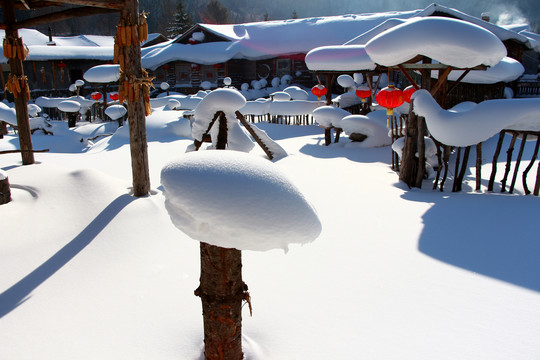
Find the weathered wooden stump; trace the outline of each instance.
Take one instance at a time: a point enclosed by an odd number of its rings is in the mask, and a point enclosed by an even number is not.
[[[3,176],[3,175],[0,171],[0,205],[5,204],[11,201],[11,195],[8,177],[7,176]]]

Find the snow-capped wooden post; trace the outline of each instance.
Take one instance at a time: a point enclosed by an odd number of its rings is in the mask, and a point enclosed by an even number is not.
[[[14,98],[17,120],[17,124],[23,165],[27,165],[35,163],[27,105],[27,94],[19,92],[18,94],[14,94]],[[19,36],[16,24],[14,1],[8,0],[2,0],[2,7],[4,15],[4,21],[6,25],[5,33],[6,41],[15,42],[20,42],[20,46],[12,48],[22,49],[23,53],[22,40]],[[18,82],[23,83],[27,88],[27,82],[24,74],[23,63],[24,53],[19,55],[20,51],[10,51],[9,64],[11,73],[10,78]]]
[[[287,249],[288,243],[303,243],[311,241],[320,234],[321,226],[314,210],[295,187],[267,160],[238,151],[221,151],[236,146],[241,146],[248,151],[253,148],[240,143],[239,135],[243,133],[233,115],[247,102],[241,94],[233,90],[221,89],[208,94],[195,109],[193,136],[198,141],[193,148],[202,142],[202,138],[212,130],[212,140],[216,150],[191,152],[162,169],[161,179],[166,199],[166,207],[173,223],[190,237],[200,241],[200,254],[201,266],[200,285],[194,293],[202,299],[204,335],[204,357],[209,360],[222,359],[238,360],[243,358],[242,345],[242,302],[247,301],[251,311],[250,297],[242,277],[241,250],[263,251],[278,248]],[[217,120],[218,126],[212,126]]]
[[[144,32],[146,28],[145,21],[140,19],[138,0],[127,0],[124,7],[121,11],[121,16],[116,37],[115,52],[115,59],[120,63],[121,75],[119,90],[120,96],[127,101],[128,116],[133,183],[133,194],[137,197],[148,195],[150,189],[150,183],[146,125],[146,116],[149,112],[149,89],[151,85],[151,80],[141,64],[141,52],[140,43],[145,37]]]
[[[166,200],[165,205],[174,224],[190,237],[201,242],[201,267],[200,286],[194,293],[201,298],[203,311],[205,359],[228,359],[237,360],[243,358],[241,337],[242,321],[241,309],[243,301],[249,301],[247,287],[242,279],[241,250],[266,251],[272,249],[287,249],[290,243],[307,243],[315,239],[321,231],[321,225],[315,211],[299,191],[277,168],[273,163],[259,157],[236,151],[215,151],[189,152],[164,167],[160,176]]]

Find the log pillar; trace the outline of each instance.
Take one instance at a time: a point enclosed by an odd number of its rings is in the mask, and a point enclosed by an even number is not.
[[[146,126],[145,104],[142,91],[137,93],[138,97],[132,101],[128,101],[128,115],[132,169],[133,183],[133,194],[137,197],[146,196],[150,190],[150,183],[148,153]],[[138,42],[124,48],[125,54],[125,67],[124,72],[126,79],[139,79],[143,78],[140,43]],[[125,6],[121,12],[121,17],[125,23],[133,23],[138,24],[139,20],[139,0],[125,0]]]
[[[241,314],[242,304],[247,288],[242,279],[241,251],[236,249],[229,249],[211,245],[201,242],[200,250],[201,256],[201,267],[200,286],[194,293],[201,298],[203,312],[204,338],[205,349],[204,354],[206,360],[239,360],[243,358],[241,336],[242,318]]]
[[[17,122],[19,139],[20,146],[23,165],[29,165],[35,163],[28,112],[26,96],[19,95],[14,99],[15,105]],[[18,31],[15,25],[16,20],[15,15],[14,2],[9,0],[2,0],[2,7],[4,14],[4,21],[6,25],[5,34],[6,37],[19,38]],[[11,58],[7,61],[9,62],[11,74],[14,76],[20,77],[24,76],[23,63],[21,59]]]

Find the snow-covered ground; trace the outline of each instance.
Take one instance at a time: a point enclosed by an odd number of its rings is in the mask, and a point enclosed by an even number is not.
[[[253,317],[245,306],[243,326],[245,356],[251,360],[288,359],[448,359],[531,360],[540,356],[540,247],[538,225],[540,198],[524,195],[519,181],[514,194],[485,193],[496,138],[484,144],[483,192],[474,193],[474,169],[467,175],[463,193],[432,191],[428,180],[423,189],[408,190],[390,168],[390,147],[360,148],[343,136],[339,143],[324,147],[323,130],[317,126],[294,126],[260,123],[260,127],[289,154],[273,164],[291,180],[317,211],[323,228],[318,240],[302,246],[292,244],[287,254],[280,250],[261,252],[243,251],[243,275],[252,297]],[[130,197],[131,173],[128,137],[125,127],[92,145],[88,138],[114,130],[116,123],[79,123],[76,129],[67,129],[67,124],[53,122],[54,137],[36,133],[33,137],[34,149],[50,149],[49,153],[36,153],[36,165],[21,166],[20,154],[0,154],[0,169],[9,177],[13,201],[0,207],[0,359],[32,360],[139,359],[201,359],[203,331],[200,299],[193,295],[199,279],[199,244],[174,227],[165,208],[160,173],[164,165],[181,157],[194,141],[187,137],[186,123],[177,121],[180,112],[157,109],[147,120],[152,193],[147,198]],[[11,133],[0,140],[0,150],[19,148],[16,136]],[[256,145],[250,155],[265,158],[263,151]],[[528,146],[524,158],[530,160],[533,146]],[[500,157],[499,174],[503,173],[505,156]],[[529,185],[534,184],[535,171],[531,171]]]

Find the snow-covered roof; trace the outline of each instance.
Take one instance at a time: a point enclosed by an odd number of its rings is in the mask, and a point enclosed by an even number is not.
[[[34,29],[19,29],[19,36],[23,39],[23,43],[28,47],[29,52],[27,60],[34,61],[61,60],[72,60],[74,59],[112,61],[113,57],[113,52],[114,40],[112,36],[87,35],[83,35],[67,37],[57,37],[53,36],[52,39],[55,45],[49,45],[49,37],[46,35]],[[7,59],[0,53],[0,63],[6,63]],[[5,38],[5,30],[0,30],[0,38]]]
[[[432,4],[424,9],[396,12],[388,12],[282,20],[236,24],[215,25],[211,24],[198,24],[182,37],[189,37],[192,32],[206,31],[228,41],[203,42],[193,45],[171,41],[143,49],[143,66],[152,70],[170,61],[184,61],[211,65],[234,59],[243,59],[256,60],[275,57],[281,55],[306,54],[312,49],[323,46],[336,46],[345,44],[364,45],[372,38],[382,32],[402,23],[407,19],[437,15],[446,15],[460,19],[479,26],[490,31],[502,41],[513,39],[532,49],[540,49],[538,43],[531,38],[448,7],[436,4]]]
[[[371,59],[376,63],[385,66],[394,66],[408,61],[419,55],[427,56],[444,64],[460,68],[470,68],[480,65],[494,66],[507,54],[505,46],[492,32],[468,22],[444,17],[434,17],[424,18],[418,17],[409,20],[377,35],[366,44],[366,51]]]
[[[170,42],[143,49],[143,66],[150,69],[154,69],[168,62],[179,60],[204,64],[212,64],[225,62],[231,59],[246,59],[255,60],[275,57],[281,55],[305,54],[314,48],[327,45],[342,45],[356,35],[365,32],[390,18],[400,18],[407,19],[419,12],[415,11],[389,12],[371,14],[349,15],[307,18],[237,24],[213,25],[200,23],[198,29],[204,29],[231,41],[205,42],[193,45]]]

